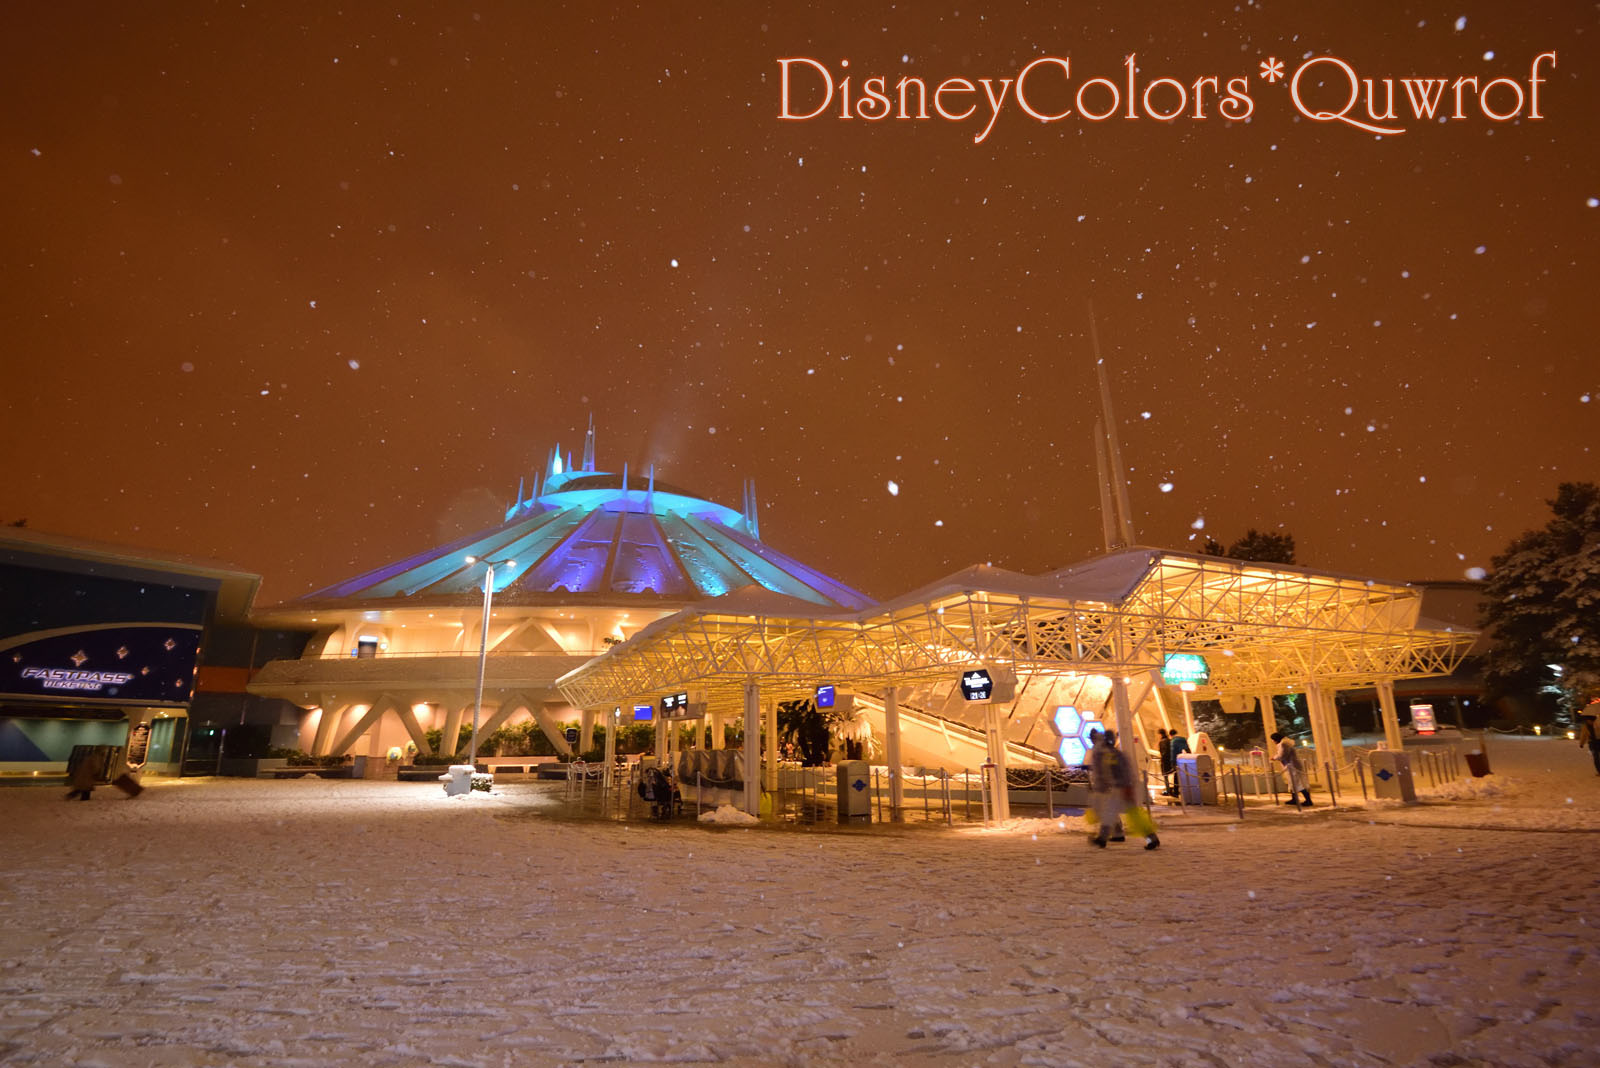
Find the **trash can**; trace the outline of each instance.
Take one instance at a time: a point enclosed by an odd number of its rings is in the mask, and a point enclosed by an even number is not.
[[[1374,750],[1369,757],[1373,777],[1374,795],[1380,799],[1394,799],[1413,804],[1416,799],[1409,755],[1393,750]]]
[[[1473,777],[1484,777],[1491,774],[1487,753],[1482,751],[1464,753],[1465,761],[1470,772]]]
[[[1204,754],[1184,754],[1179,756],[1176,769],[1180,794],[1184,804],[1201,805],[1214,805],[1218,803],[1217,785],[1212,756]]]
[[[447,773],[439,777],[444,786],[444,790],[447,796],[453,796],[467,794],[471,788],[471,782],[474,770],[472,765],[465,764],[449,765]]]
[[[842,761],[836,767],[836,792],[838,820],[844,822],[858,818],[871,820],[871,778],[870,767],[866,761]]]

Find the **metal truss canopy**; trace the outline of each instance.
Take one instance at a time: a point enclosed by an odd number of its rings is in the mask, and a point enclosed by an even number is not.
[[[700,689],[712,709],[736,709],[750,681],[774,698],[808,696],[817,683],[873,689],[937,679],[974,663],[1007,664],[1019,674],[1132,676],[1160,669],[1169,653],[1199,653],[1210,665],[1210,681],[1195,692],[1200,697],[1294,691],[1313,679],[1334,689],[1450,673],[1476,634],[1420,619],[1421,591],[1408,585],[1138,547],[1036,578],[983,566],[969,569],[890,603],[852,613],[818,614],[813,605],[750,588],[670,615],[564,676],[557,684],[576,707],[597,708],[685,688]]]

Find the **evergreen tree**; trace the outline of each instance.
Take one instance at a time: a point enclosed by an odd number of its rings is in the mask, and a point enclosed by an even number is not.
[[[1254,562],[1267,563],[1295,564],[1295,547],[1293,535],[1288,533],[1278,534],[1261,532],[1249,527],[1244,536],[1225,548],[1220,543],[1208,536],[1203,548],[1204,554]]]
[[[1600,690],[1600,487],[1593,483],[1562,483],[1549,505],[1555,517],[1542,528],[1521,534],[1504,552],[1492,559],[1492,571],[1485,588],[1484,625],[1493,630],[1494,644],[1488,655],[1485,677],[1488,698],[1555,692],[1568,709]]]

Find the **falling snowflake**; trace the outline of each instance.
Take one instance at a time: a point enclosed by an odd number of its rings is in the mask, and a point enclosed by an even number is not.
[[[897,496],[899,492],[899,487],[897,482],[893,480],[889,480],[887,483],[887,490],[891,496]]]

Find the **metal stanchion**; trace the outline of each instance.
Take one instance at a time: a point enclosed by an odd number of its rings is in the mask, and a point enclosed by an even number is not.
[[[1368,789],[1367,791],[1365,768],[1363,762],[1358,758],[1354,765],[1356,776],[1361,789],[1364,802],[1368,800]]]
[[[970,823],[972,818],[971,811],[970,775],[964,767],[963,772],[963,786],[965,809],[965,819]],[[941,774],[945,770],[941,767]]]
[[[942,794],[947,826],[953,826],[953,816],[950,792],[949,778],[941,774]],[[923,790],[926,791],[926,785]]]
[[[874,768],[872,774],[873,788],[876,801],[877,815],[877,821],[882,824],[883,820],[881,785],[880,787],[878,769]]]
[[[1047,766],[1044,769],[1044,779],[1047,813],[1047,818],[1054,818],[1053,791],[1053,769]]]
[[[1337,808],[1338,801],[1337,780],[1334,769],[1332,764],[1325,762],[1324,767],[1326,771],[1328,782],[1328,793],[1332,807]]]
[[[1238,814],[1240,820],[1244,819],[1244,810],[1242,790],[1240,779],[1240,772],[1236,769],[1232,769],[1232,773],[1235,781],[1235,796]]]

